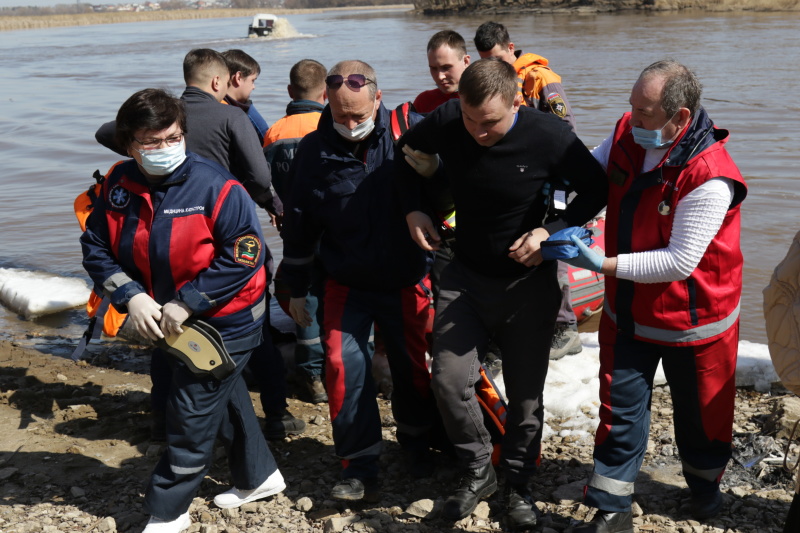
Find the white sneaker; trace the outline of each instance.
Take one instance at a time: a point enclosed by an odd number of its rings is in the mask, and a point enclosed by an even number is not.
[[[190,527],[191,523],[189,512],[188,511],[177,518],[171,521],[167,521],[151,516],[145,528],[142,533],[179,533]]]
[[[234,487],[218,495],[214,499],[215,505],[221,508],[237,508],[246,503],[264,498],[282,492],[286,487],[285,480],[278,469],[273,474],[268,477],[261,485],[254,489],[248,490],[240,490]]]

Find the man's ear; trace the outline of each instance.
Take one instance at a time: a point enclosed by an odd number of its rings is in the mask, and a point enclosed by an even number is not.
[[[512,106],[513,106],[514,110],[514,112],[517,112],[519,108],[522,104],[523,98],[521,93],[517,92],[515,95]]]
[[[241,71],[237,71],[232,77],[231,75],[230,84],[231,86],[237,88],[242,84],[242,79],[243,79]]]
[[[691,113],[689,109],[682,106],[678,111],[677,115],[679,120],[678,125],[681,130],[687,127],[691,121]]]
[[[290,99],[294,100],[295,98],[293,92],[294,92],[291,84],[288,84],[287,86],[287,90],[288,94],[290,97]]]

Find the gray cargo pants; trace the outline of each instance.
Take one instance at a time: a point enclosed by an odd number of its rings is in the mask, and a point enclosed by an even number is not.
[[[549,262],[522,278],[494,278],[475,273],[455,258],[442,273],[433,329],[433,354],[432,385],[447,433],[460,460],[466,468],[477,468],[491,461],[492,446],[473,387],[479,378],[479,354],[485,354],[487,343],[491,337],[500,348],[508,409],[500,461],[511,483],[526,482],[535,469],[540,450],[543,412],[542,392],[548,368],[550,346],[561,297],[555,262]]]

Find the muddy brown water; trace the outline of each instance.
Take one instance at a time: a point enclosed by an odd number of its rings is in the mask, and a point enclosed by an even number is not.
[[[148,22],[4,32],[0,33],[0,162],[2,201],[0,205],[0,267],[15,267],[86,278],[80,263],[79,230],[72,211],[72,199],[90,184],[94,169],[104,171],[118,159],[94,141],[93,133],[100,124],[113,118],[121,102],[137,89],[163,86],[179,94],[183,86],[181,67],[183,57],[191,48],[242,49],[258,60],[263,68],[252,99],[270,124],[284,115],[289,67],[302,58],[315,58],[329,66],[341,59],[360,58],[375,66],[386,104],[394,106],[433,86],[427,70],[425,47],[430,34],[449,27],[464,35],[474,58],[478,58],[470,41],[484,16],[425,17],[398,10],[286,15],[291,28],[276,39],[246,39],[248,18]],[[794,181],[800,167],[797,87],[800,73],[788,59],[797,50],[800,14],[682,12],[662,14],[539,15],[495,16],[507,25],[517,48],[546,56],[557,73],[561,75],[577,119],[579,135],[589,147],[599,144],[628,106],[629,89],[642,68],[659,58],[674,57],[695,69],[705,87],[703,103],[716,124],[731,131],[729,149],[751,188],[743,207],[742,245],[745,256],[742,339],[765,342],[760,293],[799,227],[800,188]],[[8,337],[24,333],[76,335],[82,330],[80,311],[26,322],[0,307],[0,332]],[[279,237],[268,227],[269,244],[275,256],[281,256]]]

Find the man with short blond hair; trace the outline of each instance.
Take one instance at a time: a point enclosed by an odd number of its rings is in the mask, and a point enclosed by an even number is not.
[[[286,197],[289,187],[289,171],[298,146],[303,137],[317,128],[326,100],[325,78],[327,73],[323,64],[311,59],[305,59],[296,63],[290,70],[287,91],[292,100],[287,106],[285,116],[274,123],[268,131],[264,141],[264,152],[272,172],[274,188],[280,197]],[[324,276],[318,259],[312,267],[311,281],[305,304],[311,323],[306,327],[296,325],[295,333],[297,341],[295,346],[294,355],[298,376],[308,400],[315,404],[327,402],[328,398],[323,382],[324,364],[324,351],[321,338],[321,330],[323,309],[321,304]],[[276,295],[288,293],[280,266],[275,279]],[[285,298],[278,297],[281,307],[285,306]],[[282,215],[276,227],[281,228]]]

